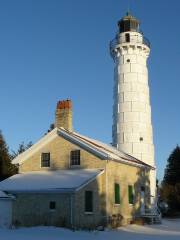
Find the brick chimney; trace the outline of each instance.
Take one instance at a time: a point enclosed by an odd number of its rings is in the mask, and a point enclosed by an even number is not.
[[[55,126],[58,128],[62,127],[69,131],[72,131],[72,104],[71,100],[67,99],[67,100],[58,101],[56,109],[56,113]]]

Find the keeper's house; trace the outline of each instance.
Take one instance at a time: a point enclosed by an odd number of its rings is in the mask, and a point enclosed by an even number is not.
[[[140,218],[150,204],[149,182],[149,172],[152,167],[129,155],[119,151],[114,147],[84,136],[77,133],[72,130],[72,105],[70,100],[57,102],[55,129],[44,136],[34,145],[14,159],[13,163],[19,165],[19,173],[5,180],[0,183],[0,226],[34,226],[38,225],[59,226],[74,228],[94,228],[108,225],[117,226],[127,224],[136,219]]]

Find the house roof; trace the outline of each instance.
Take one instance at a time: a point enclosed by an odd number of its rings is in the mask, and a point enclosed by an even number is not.
[[[94,150],[101,152],[106,155],[106,158],[104,159],[116,160],[125,163],[127,163],[135,165],[141,165],[153,168],[153,167],[134,157],[122,151],[120,151],[111,145],[106,144],[100,141],[92,139],[88,137],[82,135],[75,132],[69,133],[65,130],[63,130],[67,132],[65,133],[71,134],[71,136],[76,138],[76,140],[84,143],[88,144],[94,148]]]
[[[1,182],[0,183],[0,193],[1,193],[5,194],[1,191],[6,191],[11,193],[22,192],[73,192],[78,190],[82,187],[86,185],[90,182],[94,180],[99,175],[103,173],[105,171],[98,169],[95,170],[91,169],[83,169],[79,170],[75,169],[73,170],[69,170],[47,171],[37,171],[18,174],[15,175]]]
[[[2,191],[0,191],[0,200],[4,199],[2,200],[7,199],[13,199],[13,196],[10,195]]]
[[[27,150],[16,157],[12,162],[14,164],[20,164],[25,161],[37,151],[46,144],[50,142],[55,138],[59,136],[60,136],[86,150],[104,160],[112,160],[135,166],[153,168],[153,166],[151,166],[137,159],[136,158],[116,149],[115,147],[90,138],[79,134],[75,132],[71,132],[66,130],[63,128],[55,128],[55,129],[40,139],[40,140]]]

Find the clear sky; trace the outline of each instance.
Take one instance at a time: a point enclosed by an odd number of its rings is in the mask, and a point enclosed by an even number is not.
[[[1,112],[0,123],[0,128],[3,132],[10,149],[16,149],[21,142],[36,141],[43,135],[54,120],[54,114],[57,100],[72,98],[74,109],[73,123],[75,130],[85,135],[110,143],[111,139],[113,92],[113,62],[109,54],[109,41],[114,38],[117,30],[117,21],[126,13],[128,6],[128,0],[25,0],[0,0],[0,90],[0,108]],[[151,93],[152,113],[154,132],[154,138],[158,171],[158,177],[162,178],[167,158],[172,150],[180,141],[180,26],[180,0],[174,0],[135,0],[131,0],[131,13],[141,20],[141,28],[146,36],[151,42],[151,53],[149,61],[149,81]]]

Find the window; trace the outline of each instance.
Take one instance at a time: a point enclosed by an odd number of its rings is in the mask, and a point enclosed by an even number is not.
[[[51,210],[55,210],[56,208],[56,202],[54,201],[50,201],[49,204],[49,209]]]
[[[128,64],[130,61],[130,59],[127,59]]]
[[[115,204],[120,204],[120,185],[116,183],[114,185],[114,192]]]
[[[50,153],[42,153],[41,156],[41,167],[50,167]]]
[[[126,42],[130,42],[130,35],[131,34],[127,33],[125,35],[125,40]]]
[[[70,161],[70,165],[73,166],[80,165],[80,150],[74,150],[72,151],[71,152]]]
[[[93,192],[91,191],[85,191],[85,212],[93,212]]]
[[[129,204],[133,204],[134,202],[134,196],[133,187],[134,186],[130,185],[128,187],[128,192]]]

